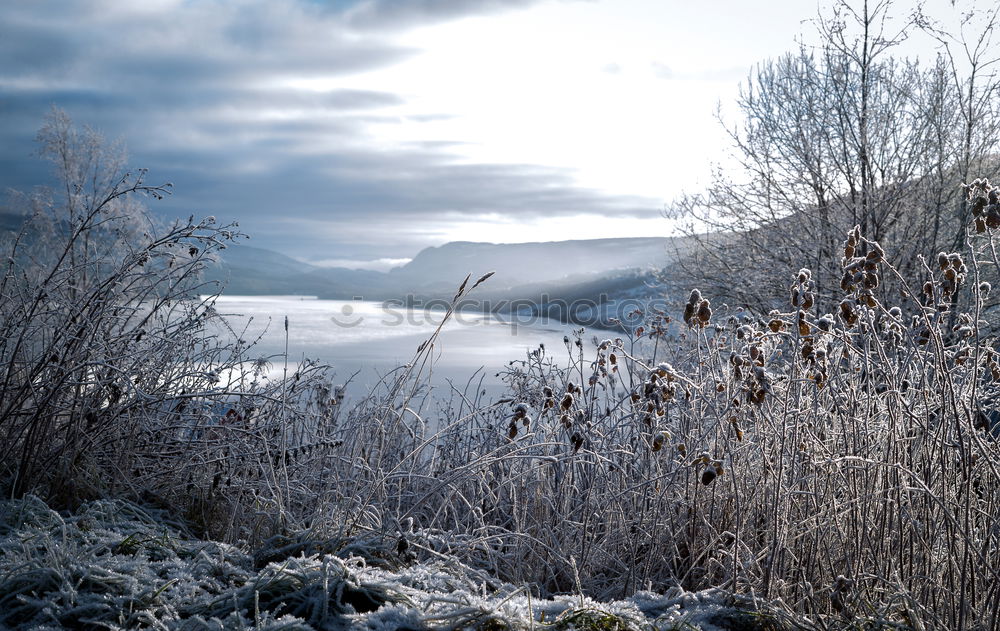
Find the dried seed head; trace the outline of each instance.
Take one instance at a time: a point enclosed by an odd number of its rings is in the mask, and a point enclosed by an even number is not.
[[[855,306],[854,301],[847,299],[841,301],[839,306],[841,319],[849,326],[853,326],[857,322],[858,318],[857,312],[855,310]]]
[[[661,431],[656,433],[653,439],[651,448],[653,452],[657,452],[661,450],[664,443],[669,437],[666,431]]]
[[[697,314],[701,327],[707,326],[709,323],[712,315],[712,311],[710,305],[710,301],[704,298],[699,305]]]
[[[819,329],[825,332],[829,332],[834,327],[835,321],[832,314],[825,314],[817,320],[816,323]]]
[[[805,292],[802,298],[802,308],[806,310],[810,309],[814,306],[814,302],[815,298],[813,292]]]
[[[683,315],[683,319],[685,323],[689,326],[693,326],[693,320],[695,315],[696,309],[696,304],[690,302],[685,305]]]
[[[799,333],[800,336],[808,336],[810,333],[810,329],[808,324],[806,320],[806,315],[804,311],[799,311],[797,316]]]
[[[572,408],[574,400],[573,395],[567,392],[562,399],[560,403],[560,410],[567,411]]]
[[[987,228],[994,229],[1000,227],[1000,204],[989,204],[986,209],[985,222]]]

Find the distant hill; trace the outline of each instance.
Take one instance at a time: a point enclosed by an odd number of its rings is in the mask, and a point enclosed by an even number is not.
[[[506,244],[457,242],[424,249],[411,261],[386,273],[367,270],[315,267],[272,251],[240,245],[226,248],[219,264],[208,272],[209,278],[225,282],[228,294],[265,295],[311,295],[331,299],[412,299],[416,301],[451,298],[467,273],[474,278],[491,270],[496,272],[472,297],[475,302],[466,307],[493,310],[500,313],[537,313],[590,326],[608,326],[614,318],[624,319],[623,310],[630,310],[643,299],[664,294],[657,272],[666,267],[674,252],[686,242],[675,239],[651,237]],[[564,306],[584,304],[583,308],[571,311]]]
[[[207,278],[226,283],[227,293],[252,295],[275,294],[303,294],[335,299],[362,297],[369,299],[395,298],[410,295],[433,297],[451,295],[467,274],[479,275],[489,271],[497,272],[481,290],[490,295],[516,295],[519,287],[545,293],[553,288],[600,284],[601,279],[620,278],[628,272],[646,271],[664,266],[675,240],[670,238],[624,238],[509,244],[455,242],[422,250],[412,261],[387,273],[365,270],[316,267],[270,250],[242,245],[233,245],[222,251],[220,263],[209,270]]]
[[[640,298],[657,293],[656,271],[666,267],[673,254],[684,242],[676,238],[646,237],[501,244],[482,242],[454,242],[422,250],[409,263],[386,272],[340,268],[317,267],[269,249],[233,243],[219,252],[219,261],[206,269],[203,279],[220,283],[230,295],[309,295],[330,299],[422,299],[451,298],[461,281],[470,273],[475,277],[490,271],[495,275],[477,291],[474,297],[491,305],[503,304],[512,309],[523,309],[526,302],[531,304],[530,309],[544,309],[547,304],[602,298],[608,306],[627,298]],[[23,216],[0,210],[0,232],[16,231],[24,220]],[[612,313],[612,307],[600,307],[602,313]]]
[[[393,269],[389,274],[403,286],[413,290],[446,289],[469,273],[478,274],[491,270],[497,272],[488,285],[493,291],[525,285],[572,279],[580,280],[611,275],[624,270],[662,267],[674,238],[651,238],[626,238],[504,244],[472,242],[454,242],[424,249],[407,265]]]

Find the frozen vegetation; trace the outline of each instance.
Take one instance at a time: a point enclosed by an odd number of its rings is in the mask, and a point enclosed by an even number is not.
[[[315,628],[618,631],[625,629],[1000,629],[1000,356],[997,347],[1000,192],[983,176],[996,173],[1000,134],[992,40],[1000,13],[987,13],[976,45],[974,11],[954,39],[939,35],[945,52],[930,69],[893,59],[884,26],[889,3],[855,9],[838,2],[830,19],[817,21],[826,46],[760,66],[739,104],[748,121],[733,133],[742,155],[741,173],[686,201],[687,210],[730,226],[681,255],[678,264],[697,274],[672,309],[637,309],[638,324],[601,339],[568,336],[558,348],[538,348],[508,365],[501,397],[486,397],[476,381],[428,391],[441,329],[430,333],[408,360],[361,397],[345,398],[344,377],[319,364],[261,355],[249,330],[228,328],[217,312],[218,287],[203,275],[241,234],[209,217],[160,225],[139,202],[171,193],[169,184],[150,184],[145,171],[127,172],[119,155],[55,110],[39,134],[42,154],[53,161],[61,188],[15,199],[25,227],[3,233],[0,285],[0,490],[0,623],[15,628]],[[490,285],[489,272],[447,291],[453,308]],[[972,74],[955,65],[962,45]]]
[[[966,187],[968,253],[940,252],[926,263],[926,280],[915,288],[857,226],[838,246],[843,270],[834,314],[822,313],[811,270],[801,268],[769,314],[721,310],[697,290],[691,291],[676,323],[663,311],[642,312],[645,325],[604,340],[566,339],[564,348],[537,348],[505,371],[506,397],[487,400],[475,384],[428,394],[437,332],[365,397],[350,403],[325,366],[257,356],[244,331],[208,327],[220,317],[198,273],[237,233],[208,219],[157,227],[134,201],[138,194],[161,195],[167,188],[145,185],[142,173],[78,183],[63,207],[39,199],[25,229],[10,236],[0,313],[3,366],[0,402],[0,472],[5,494],[0,609],[7,626],[125,627],[478,628],[482,629],[763,628],[989,628],[1000,612],[1000,472],[995,439],[1000,362],[982,317],[1000,212],[997,191],[984,179]],[[63,166],[102,156],[93,136],[77,133],[58,112],[42,133]],[[490,278],[462,281],[452,298],[455,305]],[[61,172],[71,182],[91,167]],[[882,292],[888,279],[903,292]]]
[[[732,628],[777,629],[781,613],[761,614],[743,601],[712,590],[692,595],[676,588],[665,594],[639,592],[623,600],[598,602],[579,594],[540,599],[527,588],[506,584],[447,555],[438,553],[419,563],[392,538],[373,537],[347,542],[325,539],[318,532],[303,533],[297,538],[275,536],[252,554],[232,545],[193,538],[163,511],[119,500],[99,500],[83,504],[72,517],[58,514],[35,496],[0,504],[0,624],[15,628],[52,629],[68,628],[221,630],[226,629],[288,630],[335,629],[387,630],[458,629],[531,629],[617,631],[648,629],[725,629]],[[412,546],[421,547],[423,536],[414,534]]]

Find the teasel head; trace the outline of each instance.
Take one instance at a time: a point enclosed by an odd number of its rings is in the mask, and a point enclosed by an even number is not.
[[[798,325],[799,335],[804,337],[810,335],[810,328],[808,323],[806,319],[806,313],[800,310],[797,315],[797,321]]]
[[[878,308],[878,303],[876,299],[871,291],[866,289],[862,291],[858,294],[858,303],[864,304],[873,309]]]
[[[970,203],[970,208],[973,215],[978,218],[984,211],[988,203],[988,199],[983,196],[975,196]]]
[[[564,411],[568,411],[572,408],[574,401],[573,395],[567,392],[562,399],[560,403],[560,409]]]
[[[929,280],[924,282],[921,292],[925,300],[925,303],[932,301],[934,298],[934,285],[933,281]]]
[[[854,273],[850,270],[845,270],[841,280],[840,285],[842,291],[846,292],[850,292],[854,290],[855,286]]]
[[[696,305],[689,302],[685,306],[683,314],[683,319],[685,323],[689,326],[693,326],[693,321],[695,314],[696,309]]]
[[[986,209],[985,222],[987,228],[994,229],[1000,227],[1000,204],[993,203],[988,205]]]
[[[862,281],[862,287],[868,290],[873,290],[879,286],[879,276],[875,273],[868,272],[864,274]]]
[[[744,436],[743,431],[740,426],[738,417],[734,415],[730,417],[729,421],[732,426],[738,441],[742,441]]]
[[[802,308],[807,311],[811,309],[814,305],[815,301],[815,295],[810,291],[806,291],[802,296]]]
[[[858,321],[858,315],[855,309],[855,305],[853,301],[849,299],[843,299],[839,305],[841,318],[847,326],[852,326]]]
[[[835,324],[835,320],[832,314],[827,313],[817,319],[816,324],[819,329],[824,332],[828,332],[832,330]]]
[[[657,378],[666,380],[668,382],[672,381],[675,379],[673,366],[666,362],[660,362],[653,370],[650,374],[650,381],[655,383]]]
[[[719,477],[724,474],[724,469],[720,460],[714,460],[708,464],[702,473],[701,478],[702,485],[708,486]]]
[[[707,326],[710,322],[712,316],[712,312],[709,299],[703,299],[698,307],[697,317],[701,327]]]
[[[856,226],[848,232],[847,238],[844,244],[844,259],[849,260],[853,258],[856,252],[856,248],[860,241],[860,226]]]
[[[661,450],[666,440],[670,438],[666,431],[660,431],[655,434],[652,440],[651,449],[653,452],[657,452]]]
[[[673,399],[676,393],[676,387],[672,384],[668,383],[668,384],[663,385],[660,392],[661,396],[664,401],[669,401]]]

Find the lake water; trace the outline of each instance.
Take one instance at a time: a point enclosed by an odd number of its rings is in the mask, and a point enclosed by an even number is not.
[[[442,310],[416,310],[369,301],[322,300],[287,296],[222,296],[216,300],[216,309],[243,338],[248,340],[263,334],[255,355],[272,356],[274,371],[281,372],[285,347],[284,320],[288,318],[288,356],[290,366],[306,357],[332,365],[340,382],[359,371],[353,382],[360,386],[373,386],[380,376],[411,360],[419,347],[437,328],[444,314]],[[497,375],[511,360],[524,359],[527,353],[544,344],[548,353],[560,359],[567,357],[563,336],[573,337],[575,326],[527,316],[508,321],[478,313],[455,313],[445,325],[435,344],[432,384],[438,387],[447,387],[448,379],[461,386],[480,368],[485,388],[493,394],[500,392],[501,381]]]

